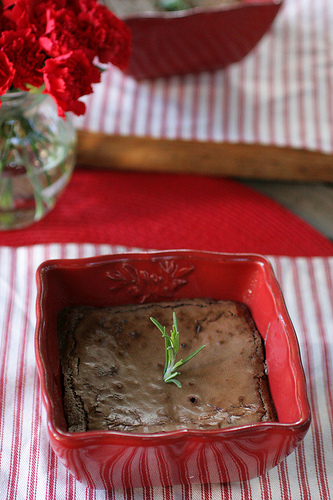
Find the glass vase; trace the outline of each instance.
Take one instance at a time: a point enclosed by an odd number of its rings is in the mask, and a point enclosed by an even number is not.
[[[58,198],[70,179],[76,159],[76,132],[69,117],[65,120],[57,115],[57,109],[55,103],[49,96],[21,91],[7,93],[1,97],[2,104],[0,110],[0,230],[18,229],[28,226],[44,217],[54,206]]]

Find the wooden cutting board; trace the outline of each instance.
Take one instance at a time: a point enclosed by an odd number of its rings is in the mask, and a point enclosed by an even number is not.
[[[253,144],[225,143],[193,141],[145,138],[128,136],[113,136],[101,133],[95,133],[84,131],[78,131],[78,165],[90,167],[168,172],[178,172],[196,174],[217,175],[240,178],[271,180],[288,180],[318,182],[333,182],[333,155],[326,154],[314,151]]]

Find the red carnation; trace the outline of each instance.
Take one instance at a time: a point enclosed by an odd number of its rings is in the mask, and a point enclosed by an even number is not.
[[[7,56],[10,62],[13,63],[15,69],[15,73],[13,81],[13,86],[28,91],[27,84],[37,87],[41,86],[43,82],[41,71],[44,61],[44,55],[41,53],[39,45],[33,33],[28,30],[19,30],[16,32],[12,30],[1,33],[0,44],[1,49]]]
[[[60,9],[58,12],[51,9],[47,11],[46,20],[46,26],[45,33],[39,40],[42,48],[49,57],[56,57],[65,54],[71,51],[80,49],[85,51],[86,44],[86,35],[85,30],[82,30],[78,22],[77,17],[74,12],[68,9]],[[92,60],[95,54],[93,53],[87,56]]]
[[[91,64],[85,53],[81,50],[75,50],[67,54],[46,60],[45,66],[43,70],[45,86],[46,86],[44,93],[51,95],[57,104],[59,116],[65,117],[65,112],[71,111],[78,115],[85,113],[85,104],[77,100],[84,95],[91,93],[93,90],[91,84],[100,82],[100,70]]]
[[[92,84],[100,81],[100,70],[92,63],[96,59],[103,63],[110,62],[122,69],[128,64],[131,38],[129,27],[96,0],[0,0],[0,91],[4,94],[11,86],[28,91],[30,86],[39,87],[45,84],[45,93],[50,94],[58,105],[58,114],[64,117],[67,110],[79,114],[84,114],[85,106],[78,98],[92,92]]]
[[[66,0],[29,0],[31,4],[29,18],[30,16],[30,22],[33,27],[37,37],[43,36],[45,34],[47,22],[47,13],[50,11],[56,11],[65,8],[67,3]]]
[[[95,51],[99,59],[102,63],[106,63],[110,62],[114,65],[122,69],[126,67],[128,63],[130,55],[131,33],[127,25],[103,5],[95,3],[95,7],[78,16],[78,20],[82,22],[83,18],[86,23],[89,19],[90,30],[87,30],[87,39],[88,47]]]
[[[15,23],[14,23],[9,19],[1,12],[0,15],[0,34],[5,31],[11,30],[16,28]]]
[[[13,65],[8,59],[6,55],[6,54],[1,51],[0,52],[0,95],[4,95],[7,91],[11,87],[15,72]]]
[[[97,0],[71,0],[71,5],[73,9],[77,14],[81,13],[88,12],[95,8],[97,4]]]
[[[8,6],[4,1],[4,17],[14,25],[16,29],[23,29],[29,27],[29,6],[25,0],[17,0],[14,2],[7,2]]]
[[[6,9],[13,6],[15,4],[15,0],[2,0],[2,2],[1,2],[4,8]]]

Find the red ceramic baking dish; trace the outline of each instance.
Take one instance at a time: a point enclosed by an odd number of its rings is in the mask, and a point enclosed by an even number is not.
[[[270,27],[282,4],[283,0],[240,0],[239,2],[228,4],[222,4],[218,7],[202,8],[198,7],[187,10],[174,12],[148,12],[122,17],[132,31],[132,53],[127,73],[137,79],[147,79],[207,71],[211,71],[225,67],[244,58],[260,40]]]
[[[264,257],[256,255],[211,253],[198,251],[178,250],[172,251],[131,253],[70,260],[53,260],[42,263],[37,272],[37,320],[35,346],[41,391],[46,411],[50,443],[58,457],[75,477],[90,487],[102,489],[174,485],[196,483],[217,483],[245,480],[264,474],[291,453],[305,436],[310,423],[310,411],[306,391],[306,384],[296,335],[270,264]],[[147,434],[105,431],[68,432],[63,409],[61,373],[57,333],[57,315],[64,306],[88,305],[98,307],[195,297],[235,300],[248,306],[264,342],[269,384],[278,418],[278,422],[265,422],[229,428],[208,430],[186,429]]]

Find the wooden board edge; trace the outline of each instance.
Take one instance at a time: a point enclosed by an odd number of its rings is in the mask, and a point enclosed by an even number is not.
[[[119,136],[83,131],[78,131],[78,150],[77,165],[93,168],[110,168],[114,169],[211,175],[253,179],[289,181],[333,182],[333,155],[312,151],[266,145],[235,143],[225,143],[147,138],[145,137]]]

